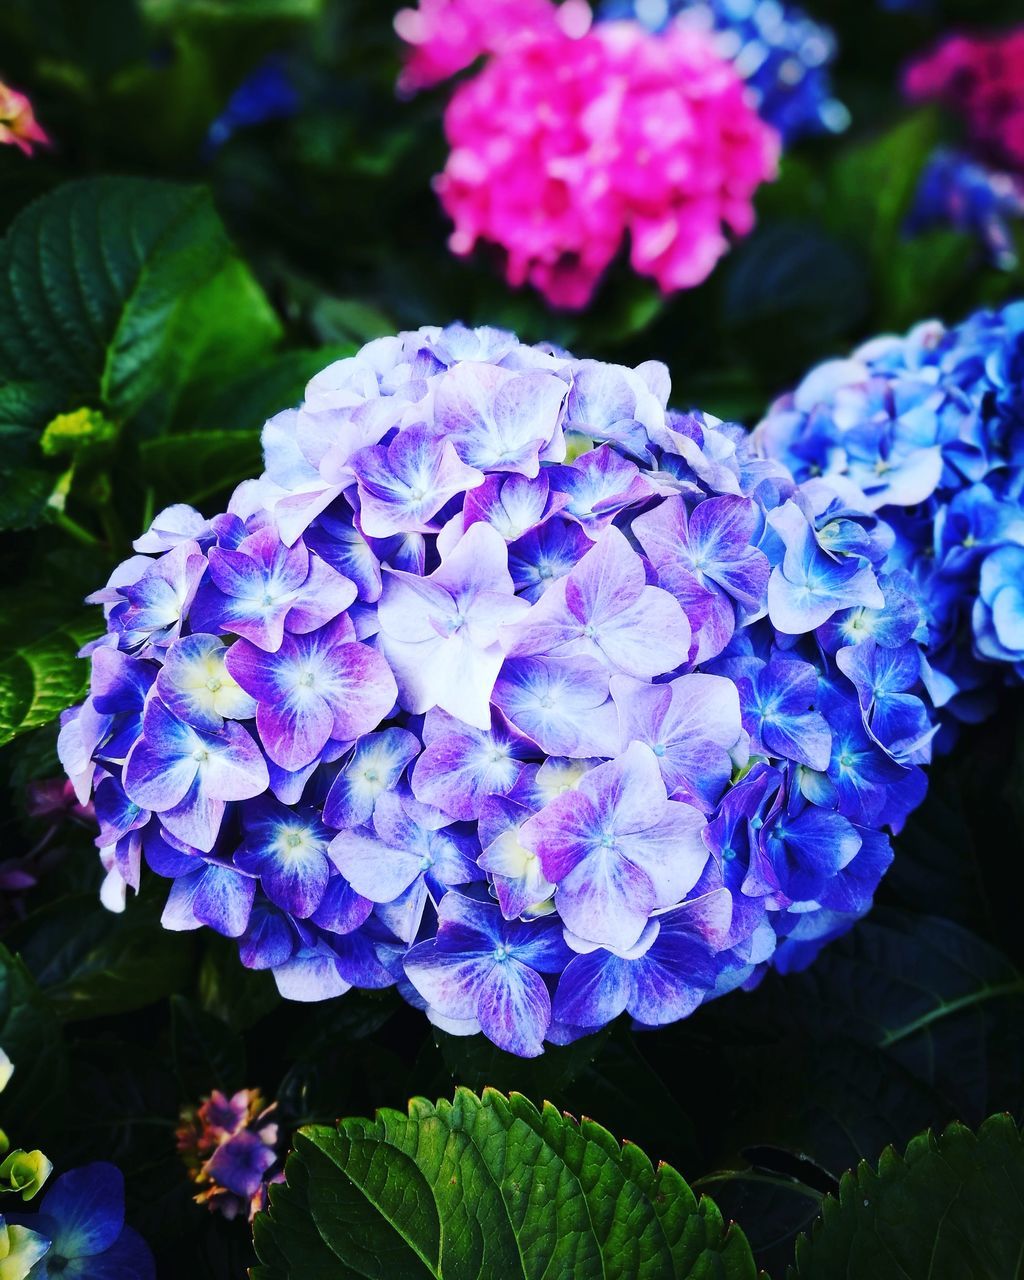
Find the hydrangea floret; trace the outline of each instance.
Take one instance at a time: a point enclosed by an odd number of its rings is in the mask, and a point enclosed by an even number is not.
[[[644,1026],[674,1021],[714,995],[757,982],[768,964],[795,968],[865,911],[892,854],[887,836],[921,797],[931,732],[921,686],[919,606],[910,574],[889,570],[894,535],[851,483],[795,483],[783,464],[756,456],[741,428],[668,408],[669,374],[655,361],[632,368],[579,359],[499,330],[452,326],[383,337],[314,377],[299,408],[279,414],[264,427],[265,474],[238,486],[226,512],[209,519],[186,506],[164,510],[94,600],[106,609],[107,633],[93,645],[90,697],[63,717],[60,756],[82,799],[95,792],[107,903],[120,908],[146,868],[171,882],[162,923],[171,930],[209,927],[237,940],[243,965],[271,971],[285,997],[309,1001],[392,984],[439,1025],[527,1056],[595,1029],[625,1010]]]
[[[1016,302],[996,311],[982,310],[950,330],[937,322],[922,323],[905,336],[876,338],[846,358],[827,362],[813,370],[796,390],[779,398],[755,433],[761,456],[784,461],[798,478],[841,486],[854,504],[873,510],[886,520],[897,538],[886,561],[893,581],[905,584],[925,606],[926,640],[924,675],[930,698],[948,717],[974,722],[988,714],[1002,680],[1024,676],[1024,303]],[[913,606],[903,623],[895,613],[885,622],[909,639]],[[857,684],[865,679],[859,659],[844,669]],[[899,695],[897,671],[884,678],[891,696]],[[862,635],[877,634],[875,622],[858,622]]]

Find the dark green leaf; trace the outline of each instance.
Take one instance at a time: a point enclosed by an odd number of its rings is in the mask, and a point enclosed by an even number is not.
[[[287,351],[208,388],[197,402],[190,398],[189,411],[192,424],[205,430],[229,432],[246,432],[258,443],[259,430],[265,420],[281,410],[292,407],[301,401],[306,384],[317,373],[336,360],[352,354],[356,348],[351,343],[308,350]]]
[[[267,352],[280,336],[280,325],[250,271],[235,256],[208,194],[203,188],[139,179],[96,178],[67,184],[37,201],[17,217],[0,246],[0,381],[46,385],[67,410],[95,404],[122,422],[151,402],[150,417],[159,424],[171,415],[180,387],[189,380],[230,376]],[[37,426],[42,414],[37,398],[20,410]]]
[[[189,938],[159,928],[157,913],[146,900],[132,900],[121,916],[104,910],[96,895],[86,893],[62,899],[31,915],[15,932],[23,957],[54,1009],[66,1022],[139,1009],[180,989],[187,980],[191,966]]]
[[[245,1086],[245,1050],[242,1038],[218,1018],[193,1005],[179,994],[171,997],[171,1034],[174,1063],[183,1097],[197,1101],[215,1089],[231,1094]]]
[[[935,144],[938,131],[938,118],[930,112],[917,112],[881,136],[849,148],[832,169],[826,216],[834,228],[863,246],[878,269],[884,272],[891,248],[899,237],[921,172]]]
[[[61,1027],[22,959],[0,944],[0,1045],[14,1066],[14,1073],[0,1099],[0,1113],[3,1125],[12,1139],[34,1145],[37,1138],[31,1131],[33,1123],[45,1111],[56,1106],[66,1083],[67,1063]]]
[[[83,695],[87,680],[87,666],[77,657],[80,646],[92,633],[92,629],[71,625],[60,627],[39,638],[2,648],[0,662],[0,746],[25,732],[50,722]]]
[[[203,953],[199,968],[198,989],[201,1007],[237,1032],[246,1031],[282,1003],[271,971],[246,969],[239,961],[237,943],[209,930],[204,930]]]
[[[209,431],[168,435],[144,441],[140,449],[142,473],[145,484],[160,485],[161,492],[175,501],[197,505],[212,494],[229,489],[245,478],[257,475],[262,468],[258,431]]]
[[[337,1128],[311,1127],[300,1131],[288,1169],[288,1186],[272,1191],[270,1212],[257,1223],[256,1244],[264,1266],[254,1274],[264,1280],[389,1276],[396,1280],[504,1278],[566,1275],[579,1280],[615,1275],[662,1280],[702,1276],[754,1279],[754,1261],[742,1232],[725,1224],[711,1200],[699,1200],[668,1164],[655,1169],[637,1146],[621,1145],[593,1121],[576,1122],[547,1103],[541,1112],[523,1097],[487,1090],[481,1099],[461,1088],[451,1104],[414,1099],[407,1114],[382,1110],[375,1121],[345,1120]],[[323,1244],[335,1257],[330,1265]]]
[[[534,1059],[524,1059],[504,1052],[482,1035],[456,1036],[435,1028],[434,1037],[455,1084],[479,1091],[489,1087],[509,1092],[521,1092],[538,1102],[553,1096],[560,1096],[565,1088],[592,1063],[610,1032],[609,1027],[564,1046],[549,1046],[543,1055]]]
[[[960,1123],[951,1124],[939,1137],[929,1131],[913,1139],[903,1157],[890,1147],[882,1154],[877,1170],[865,1162],[842,1178],[838,1199],[829,1196],[822,1205],[822,1217],[808,1236],[797,1241],[796,1264],[789,1274],[797,1280],[833,1280],[840,1276],[855,1280],[997,1280],[1019,1276],[1024,1252],[1024,1145],[1018,1127],[1008,1114],[988,1119],[976,1135]]]

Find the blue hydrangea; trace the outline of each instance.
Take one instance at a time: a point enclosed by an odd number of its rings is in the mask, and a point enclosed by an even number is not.
[[[921,177],[907,221],[907,232],[912,235],[939,226],[950,226],[971,236],[979,245],[988,261],[1000,269],[1013,270],[1018,259],[1010,222],[1024,218],[1024,181],[1014,175],[994,170],[967,155],[945,148],[938,148],[930,159]]]
[[[1024,303],[1013,303],[998,311],[980,311],[952,330],[933,322],[917,326],[907,336],[875,339],[846,359],[827,362],[812,371],[795,391],[779,398],[755,433],[760,454],[786,462],[798,479],[817,478],[846,492],[848,502],[869,508],[885,519],[896,539],[887,559],[889,568],[913,585],[925,608],[925,680],[932,702],[953,717],[973,722],[988,714],[1002,680],[1024,676],[1024,336]],[[886,723],[902,719],[898,673],[867,670],[859,660],[842,668],[879,709],[878,691],[864,682],[881,680],[888,686],[880,710]],[[912,739],[926,728],[907,719],[905,728]],[[902,634],[908,629],[894,613],[890,619]]]
[[[31,1270],[16,1272],[32,1280],[149,1280],[156,1280],[154,1256],[141,1236],[125,1223],[125,1183],[119,1168],[107,1162],[97,1162],[71,1170],[56,1179],[45,1194],[36,1213],[7,1215],[8,1233],[20,1232],[18,1256],[10,1260],[15,1264],[29,1262]],[[5,1229],[0,1218],[0,1233]]]
[[[719,51],[747,82],[761,117],[778,130],[786,144],[809,135],[843,131],[850,120],[846,108],[833,97],[829,70],[837,52],[833,32],[813,20],[800,7],[777,0],[602,0],[596,12],[599,20],[634,19],[656,32],[675,19],[716,33]]]
[[[93,645],[90,696],[63,720],[60,757],[83,798],[95,790],[106,903],[120,909],[146,869],[171,883],[162,923],[171,930],[208,927],[237,940],[242,964],[271,970],[284,997],[303,1001],[394,985],[437,1024],[527,1056],[590,1031],[625,1011],[644,1026],[672,1021],[732,987],[755,984],[769,963],[795,968],[864,912],[892,854],[887,836],[921,798],[932,733],[920,656],[921,612],[911,574],[890,571],[894,533],[848,482],[796,484],[783,464],[757,457],[742,429],[668,409],[669,377],[663,365],[605,366],[495,330],[450,326],[379,339],[314,377],[301,404],[264,427],[265,474],[238,487],[226,512],[210,518],[180,505],[160,513],[101,592],[108,632]]]

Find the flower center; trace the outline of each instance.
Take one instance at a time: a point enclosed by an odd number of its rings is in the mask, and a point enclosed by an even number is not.
[[[494,954],[495,959],[500,962],[506,960],[509,955],[509,948],[503,943],[499,943],[495,949]]]
[[[209,751],[202,747],[197,747],[192,754],[192,759],[198,764],[205,763],[209,758]]]
[[[662,743],[659,742],[654,745],[652,749],[655,755],[660,758],[664,756],[666,752],[666,746]]]
[[[206,686],[208,690],[215,693],[220,690],[222,686],[222,680],[218,677],[214,676],[209,678],[206,682]]]
[[[314,673],[310,671],[306,671],[301,676],[298,683],[305,688],[312,688],[315,683],[315,677]]]

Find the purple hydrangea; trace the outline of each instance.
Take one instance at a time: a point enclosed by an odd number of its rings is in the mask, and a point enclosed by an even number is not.
[[[856,688],[867,733],[900,761],[922,760],[932,728],[914,691],[920,672],[920,642],[924,642],[924,678],[931,701],[945,713],[947,739],[956,720],[976,722],[991,710],[1000,681],[1024,676],[1024,302],[996,311],[981,311],[948,331],[939,322],[922,323],[904,337],[883,337],[868,343],[847,359],[829,361],[813,370],[796,390],[778,399],[754,435],[763,457],[784,461],[806,488],[824,483],[855,506],[879,513],[895,540],[887,556],[886,608],[819,627],[821,642]],[[923,626],[914,629],[915,597],[924,605]],[[848,648],[858,637],[864,647]]]
[[[651,362],[632,370],[519,343],[509,332],[453,326],[379,339],[313,378],[303,403],[265,426],[265,474],[238,487],[226,512],[209,520],[185,507],[163,511],[95,600],[106,608],[108,633],[92,646],[91,696],[64,717],[60,755],[83,801],[95,791],[107,904],[120,908],[146,869],[172,882],[163,921],[169,929],[211,928],[237,940],[243,964],[271,970],[286,998],[317,1001],[356,987],[395,986],[437,1024],[530,1056],[628,1013],[644,1026],[669,1022],[736,986],[755,984],[769,963],[795,969],[866,910],[891,854],[887,835],[920,799],[932,735],[918,640],[923,624],[912,574],[890,571],[894,534],[877,514],[883,492],[862,493],[845,475],[797,485],[783,464],[757,456],[741,429],[668,409],[668,372]],[[981,601],[1006,635],[1017,601],[1008,564],[988,571]],[[918,453],[937,450],[914,439],[892,451],[902,493],[914,490]]]

